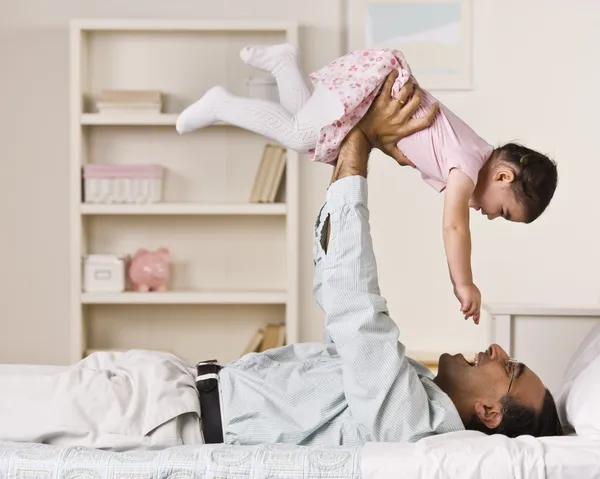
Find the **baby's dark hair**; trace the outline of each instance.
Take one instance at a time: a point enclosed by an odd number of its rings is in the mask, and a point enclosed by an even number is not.
[[[545,210],[549,204],[556,190],[558,177],[556,163],[548,157],[536,151],[516,143],[508,143],[494,151],[493,157],[497,160],[507,163],[515,169],[515,179],[512,184],[516,199],[525,207],[525,223],[530,223],[537,219]]]

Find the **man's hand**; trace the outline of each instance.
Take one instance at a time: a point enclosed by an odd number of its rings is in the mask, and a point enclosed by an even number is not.
[[[393,157],[401,166],[407,166],[416,167],[402,153],[397,146],[399,140],[416,132],[430,127],[439,111],[439,107],[437,103],[433,105],[424,117],[417,119],[412,118],[413,114],[417,111],[421,102],[422,90],[411,81],[407,82],[400,90],[395,98],[392,98],[392,89],[398,73],[395,69],[388,76],[379,94],[364,117],[360,121],[356,127],[364,134],[371,146],[379,149],[389,156]]]
[[[472,317],[475,324],[479,324],[481,303],[481,294],[478,288],[473,284],[468,284],[466,285],[457,285],[454,289],[455,294],[461,305],[461,311],[465,316],[465,320]]]
[[[424,117],[417,119],[411,118],[420,106],[422,94],[420,88],[409,81],[400,90],[396,98],[392,98],[392,88],[398,75],[398,71],[393,71],[388,76],[379,94],[368,111],[358,124],[353,128],[342,142],[337,163],[332,176],[332,183],[346,176],[358,175],[366,177],[368,157],[371,148],[375,147],[392,157],[402,166],[406,165],[416,167],[402,153],[397,146],[398,141],[405,137],[431,126],[439,110],[439,104],[433,105]]]

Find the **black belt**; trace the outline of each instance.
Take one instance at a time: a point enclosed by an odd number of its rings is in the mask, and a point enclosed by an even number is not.
[[[196,366],[197,371],[196,384],[199,395],[202,419],[202,428],[205,444],[212,444],[223,443],[223,437],[218,382],[218,374],[222,367],[218,364],[216,360],[200,361]]]

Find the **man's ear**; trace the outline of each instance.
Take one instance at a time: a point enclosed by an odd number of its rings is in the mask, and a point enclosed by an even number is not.
[[[491,429],[495,429],[499,426],[502,421],[503,416],[501,403],[499,401],[491,404],[486,404],[480,400],[475,403],[475,413],[479,419],[487,428]]]

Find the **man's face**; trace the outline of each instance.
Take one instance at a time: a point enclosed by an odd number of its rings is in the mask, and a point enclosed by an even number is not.
[[[438,372],[435,382],[453,401],[464,422],[468,423],[473,415],[477,415],[489,428],[494,429],[502,419],[502,405],[500,400],[508,394],[512,400],[516,401],[523,406],[539,411],[542,406],[545,394],[545,388],[539,377],[525,365],[511,360],[506,352],[498,344],[492,344],[487,351],[478,353],[475,358],[469,361],[461,354],[455,355],[444,354],[440,357]]]

